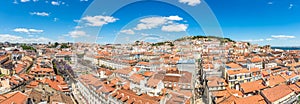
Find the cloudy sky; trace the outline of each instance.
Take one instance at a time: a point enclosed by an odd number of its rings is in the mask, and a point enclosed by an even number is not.
[[[137,0],[110,0],[111,2],[103,0],[9,0],[2,0],[0,5],[0,41],[21,42],[42,42],[46,43],[50,41],[66,42],[83,41],[80,39],[89,38],[84,41],[102,43],[114,43],[131,42],[136,40],[155,41],[171,40],[188,35],[214,35],[228,37],[240,41],[247,41],[252,43],[256,43],[261,45],[270,44],[274,46],[299,46],[300,32],[300,0],[207,0],[203,1],[197,0],[164,0],[164,2],[148,0],[146,1],[132,2]],[[218,30],[220,27],[222,31]]]

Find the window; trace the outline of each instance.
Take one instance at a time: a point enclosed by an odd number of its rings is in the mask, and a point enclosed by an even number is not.
[[[232,86],[234,83],[234,81],[229,82],[231,83]]]
[[[232,76],[231,76],[230,75],[229,80],[232,80],[236,78]]]
[[[220,82],[220,85],[224,85],[224,82]]]

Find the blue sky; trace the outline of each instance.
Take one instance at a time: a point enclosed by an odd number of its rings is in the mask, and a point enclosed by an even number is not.
[[[64,42],[85,41],[101,43],[114,43],[131,42],[136,40],[155,41],[169,40],[188,35],[221,35],[240,41],[248,41],[252,43],[263,45],[268,44],[275,46],[299,46],[300,33],[299,29],[300,25],[300,0],[207,0],[203,1],[195,0],[166,0],[173,5],[163,2],[149,0],[126,4],[129,0],[109,0],[112,1],[121,1],[119,2],[104,2],[105,0],[12,0],[2,0],[0,5],[0,41],[21,42],[42,42],[47,43],[48,41],[55,42]],[[222,34],[219,33],[218,27],[222,28]],[[210,18],[216,18],[216,21]],[[122,6],[117,5],[127,4]],[[199,20],[202,23],[198,24]]]

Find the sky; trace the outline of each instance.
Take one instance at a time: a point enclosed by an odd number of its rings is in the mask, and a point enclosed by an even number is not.
[[[153,42],[169,40],[173,40],[184,36],[199,35],[210,35],[227,37],[237,41],[246,41],[253,44],[279,46],[300,46],[300,16],[300,0],[200,0],[108,0],[39,0],[2,0],[0,4],[0,42],[24,42],[28,43],[33,42],[41,43],[56,42],[77,42],[82,41],[86,42],[109,43],[126,43],[140,40]]]

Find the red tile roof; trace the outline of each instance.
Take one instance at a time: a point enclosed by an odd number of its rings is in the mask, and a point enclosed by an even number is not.
[[[153,75],[155,73],[151,71],[147,71],[143,73],[144,76],[149,77]]]
[[[180,76],[164,76],[163,82],[179,82]]]
[[[26,65],[22,64],[17,64],[14,70],[17,72],[15,73],[20,73],[21,71],[25,69]]]
[[[54,70],[51,68],[41,68],[38,64],[35,68],[31,69],[30,74],[44,74],[51,73],[49,74],[54,73]]]
[[[135,74],[137,73],[133,74],[130,76],[130,80],[136,83],[141,83],[139,82],[145,79],[145,77],[140,74]]]
[[[104,83],[104,82],[94,76],[95,75],[89,74],[85,74],[87,75],[83,75],[79,76],[79,81],[81,81],[84,85],[88,87],[90,85],[95,86],[93,87],[97,88],[101,87]]]
[[[258,68],[250,68],[251,73],[252,72],[257,72],[261,70]]]
[[[98,73],[102,71],[106,72],[105,73],[105,75],[109,76],[113,74],[114,73],[110,70],[105,68],[99,68],[97,71]]]
[[[232,68],[242,68],[239,64],[233,63],[229,63],[225,65],[229,67]]]
[[[131,103],[138,104],[158,104],[160,100],[160,98],[154,97],[148,96],[150,95],[143,94],[139,96],[140,95],[138,95],[134,92],[130,90],[126,90],[123,89],[119,90],[118,90],[110,95],[111,96],[116,98],[119,99],[125,103],[125,102],[131,104]]]
[[[111,92],[115,90],[115,88],[113,88],[110,86],[106,84],[102,84],[104,85],[99,89],[97,91],[98,93],[102,92],[106,93]]]
[[[8,59],[10,57],[7,55],[2,55],[4,56],[0,56],[0,61],[2,61]]]
[[[217,77],[209,77],[207,78],[208,82],[207,83],[208,87],[212,87],[221,86],[227,86],[227,84],[223,78]]]
[[[227,70],[227,72],[229,75],[233,75],[245,73],[249,73],[250,75],[250,71],[246,69],[242,69],[238,70]]]
[[[274,86],[278,84],[282,83],[286,81],[283,77],[279,75],[275,75],[275,76],[272,75],[268,78],[267,79],[269,83],[269,86]]]
[[[131,68],[126,68],[122,69],[114,70],[115,73],[123,74],[127,75],[131,72],[132,72]]]
[[[62,55],[63,56],[68,55],[72,55],[73,53],[69,51],[62,51],[56,54],[57,55]]]
[[[254,56],[256,57],[253,57],[250,61],[253,63],[262,62],[262,59],[258,56]]]
[[[288,85],[295,93],[299,94],[300,92],[300,87],[295,84],[290,84],[292,85]]]
[[[39,82],[37,81],[34,81],[30,82],[30,84],[25,87],[29,88],[33,88],[37,86],[38,86]]]
[[[231,96],[221,99],[219,99],[215,102],[217,102],[217,104],[234,104],[234,102],[237,97],[236,97],[232,95],[229,95]]]
[[[281,85],[271,88],[263,90],[262,93],[267,100],[271,102],[274,102],[294,92],[286,85]]]
[[[11,93],[4,95],[5,96],[6,96],[6,98],[0,101],[1,104],[25,104],[27,101],[28,96],[25,94],[18,91],[19,92],[15,92]],[[8,95],[7,97],[6,95]]]
[[[149,66],[151,64],[148,62],[144,62],[142,61],[137,63],[138,65]]]
[[[265,88],[268,87],[263,85],[263,81],[261,80],[256,80],[258,81],[249,82],[240,84],[241,88],[243,93],[247,93],[257,91]]]
[[[56,76],[56,79],[51,79],[45,78],[44,84],[45,83],[49,85],[49,87],[50,87],[58,91],[67,92],[69,92],[68,86],[65,81],[64,82],[62,78],[61,80],[61,76]]]
[[[151,87],[157,87],[157,85],[158,85],[160,81],[163,81],[159,79],[155,79],[155,77],[153,76],[148,80],[147,85]]]
[[[239,98],[235,99],[235,104],[254,104],[252,103],[261,104],[266,104],[266,102],[265,102],[263,97],[260,95],[255,95],[251,96],[242,98]]]
[[[172,96],[169,97],[172,97],[168,99],[166,103],[167,104],[189,104],[189,96],[185,96],[185,95],[181,93],[175,92],[171,91],[173,92],[169,91],[168,94]]]

